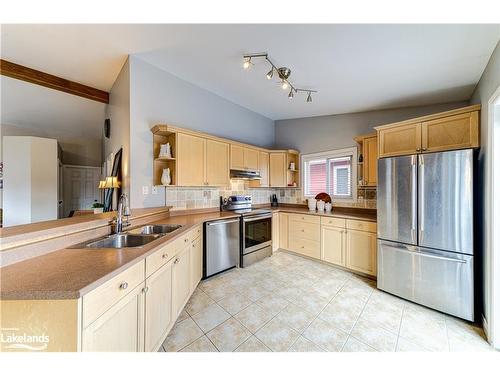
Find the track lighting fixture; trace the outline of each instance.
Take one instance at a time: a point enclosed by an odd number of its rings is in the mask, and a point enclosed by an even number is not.
[[[290,88],[288,96],[289,99],[293,99],[295,93],[300,92],[307,93],[306,103],[312,103],[312,93],[318,92],[315,90],[296,88],[290,83],[289,78],[291,74],[291,70],[287,67],[283,67],[277,68],[270,59],[266,53],[256,53],[254,54],[246,54],[242,57],[244,58],[243,67],[245,69],[249,69],[253,65],[252,58],[263,58],[269,63],[271,67],[270,71],[266,74],[266,78],[270,81],[273,77],[275,72],[280,81],[280,85],[283,90]]]
[[[271,80],[273,76],[274,70],[274,68],[271,68],[271,69],[267,74],[266,76],[268,80]]]
[[[245,57],[245,60],[243,64],[243,68],[245,69],[249,69],[251,65],[251,57]]]

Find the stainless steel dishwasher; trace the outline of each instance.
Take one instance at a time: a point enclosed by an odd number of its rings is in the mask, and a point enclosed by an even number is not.
[[[231,219],[213,221],[205,223],[205,239],[203,267],[203,278],[207,278],[221,272],[239,265],[240,259],[240,218],[233,218]]]

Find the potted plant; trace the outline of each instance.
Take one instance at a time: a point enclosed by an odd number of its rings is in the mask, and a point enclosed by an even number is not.
[[[98,214],[103,213],[104,209],[104,204],[100,203],[96,201],[95,201],[92,206],[94,213],[94,214]]]

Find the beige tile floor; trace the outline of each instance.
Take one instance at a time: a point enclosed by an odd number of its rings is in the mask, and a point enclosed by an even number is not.
[[[356,352],[373,351],[486,351],[491,349],[485,340],[482,329],[466,322],[398,298],[378,290],[373,280],[363,278],[328,265],[283,252],[278,252],[271,257],[244,269],[234,269],[218,276],[201,282],[163,344],[161,351],[203,351],[239,351],[247,352],[286,351],[313,352],[330,351]]]

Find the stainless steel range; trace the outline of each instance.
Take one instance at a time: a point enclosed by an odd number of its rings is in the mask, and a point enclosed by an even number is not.
[[[240,267],[245,267],[267,257],[272,255],[272,211],[264,209],[256,209],[252,208],[252,200],[251,196],[230,196],[226,198],[221,197],[221,210],[226,211],[231,211],[240,215]]]

